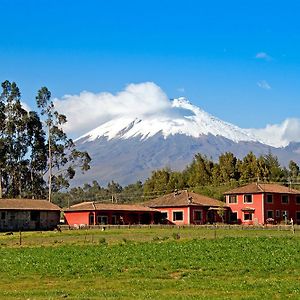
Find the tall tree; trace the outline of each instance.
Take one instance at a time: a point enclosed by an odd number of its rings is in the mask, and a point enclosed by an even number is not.
[[[51,92],[46,87],[42,87],[38,92],[38,94],[36,98],[38,107],[41,111],[47,131],[48,165],[47,171],[48,175],[48,200],[51,201],[51,194],[53,190],[56,191],[63,187],[69,187],[69,180],[74,177],[76,168],[80,168],[83,172],[90,168],[89,163],[91,160],[87,152],[83,152],[76,150],[75,146],[72,139],[68,139],[61,126],[67,122],[66,116],[58,113],[55,109],[54,104],[51,98]]]
[[[26,156],[28,149],[27,122],[28,114],[22,107],[20,99],[21,95],[18,86],[13,82],[6,81],[2,83],[1,104],[1,121],[2,125],[1,134],[1,151],[2,153],[1,174],[3,180],[3,170],[5,174],[5,178],[6,194],[11,197],[22,196],[23,181],[27,168],[28,161]],[[3,159],[5,160],[5,164],[3,166]],[[2,146],[4,142],[6,146]]]

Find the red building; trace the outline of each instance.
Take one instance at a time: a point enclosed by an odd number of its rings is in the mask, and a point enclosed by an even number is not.
[[[223,202],[201,195],[192,192],[188,192],[187,190],[180,191],[165,195],[147,202],[145,205],[158,210],[162,213],[162,218],[170,224],[182,225],[195,224],[201,224],[210,223],[221,222],[227,219],[227,208]]]
[[[256,183],[233,189],[225,193],[227,206],[231,207],[230,218],[230,223],[247,224],[260,224],[285,222],[288,220],[292,219],[295,223],[300,224],[300,191],[276,184],[265,184]]]
[[[140,224],[152,224],[160,222],[160,214],[157,210],[147,207],[140,205],[132,205],[108,204],[92,202],[82,202],[82,203],[74,205],[64,211],[64,215],[66,223],[70,226],[106,225],[105,224],[117,225]]]

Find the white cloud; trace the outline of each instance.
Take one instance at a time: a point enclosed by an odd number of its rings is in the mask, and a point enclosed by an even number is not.
[[[256,54],[255,58],[263,60],[270,61],[273,59],[271,56],[264,52],[260,52]]]
[[[55,99],[54,102],[57,110],[67,116],[68,121],[65,127],[66,132],[78,135],[82,134],[118,116],[132,116],[137,117],[145,115],[154,114],[167,110],[171,107],[171,103],[166,95],[159,86],[151,82],[144,82],[146,83],[134,84],[130,84],[122,91],[114,95],[110,93],[104,92],[96,94],[86,91],[81,92],[79,95],[66,95],[61,98],[63,99]]]
[[[257,86],[263,89],[270,90],[271,88],[270,84],[265,80],[260,80],[262,81],[257,82]]]
[[[67,95],[59,99],[55,99],[55,105],[59,112],[65,114],[68,120],[65,130],[75,138],[95,128],[108,121],[120,116],[125,117],[140,117],[152,115],[163,114],[167,116],[171,119],[178,118],[191,114],[189,109],[185,110],[172,107],[172,103],[160,87],[151,82],[136,84],[130,84],[122,91],[116,94],[106,93],[105,92],[97,94],[85,91],[77,95]],[[300,119],[296,118],[289,118],[280,124],[272,124],[260,129],[245,129],[249,132],[265,143],[272,146],[279,147],[288,145],[291,141],[300,142]]]
[[[271,124],[273,125],[268,124],[265,128],[261,129],[249,129],[249,131],[257,137],[263,142],[269,145],[277,147],[282,147],[286,146],[291,142],[300,142],[300,118],[289,118],[279,124]]]

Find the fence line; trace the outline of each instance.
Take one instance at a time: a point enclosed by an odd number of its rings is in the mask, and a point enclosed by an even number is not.
[[[222,225],[218,224],[214,225],[178,225],[156,224],[143,225],[135,224],[133,225],[80,225],[76,226],[62,225],[59,226],[59,229],[63,231],[66,230],[80,230],[84,229],[85,230],[89,229],[91,230],[95,229],[99,229],[103,231],[109,229],[119,229],[142,228],[159,228],[164,229],[168,228],[170,229],[174,228],[183,229],[187,228],[202,229],[220,229],[233,230],[231,229],[240,230],[276,230],[280,231],[285,230],[300,230],[300,225],[234,225],[226,224]]]

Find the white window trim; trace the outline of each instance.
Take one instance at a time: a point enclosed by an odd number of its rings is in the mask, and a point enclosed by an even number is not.
[[[238,195],[228,195],[228,204],[231,205],[237,205],[238,203]],[[236,200],[236,202],[229,202],[230,198],[230,196],[235,196]]]
[[[253,194],[244,194],[243,199],[243,203],[246,204],[253,204]],[[251,197],[251,202],[245,202],[245,196],[247,196],[250,195]]]
[[[274,202],[273,198],[274,198],[273,194],[267,194],[266,197],[265,203],[268,204],[273,204]],[[268,196],[271,196],[272,197],[272,201],[270,202],[267,201]]]
[[[281,196],[281,204],[288,205],[290,201],[289,196],[290,195],[284,194],[282,195]],[[283,201],[283,196],[287,196],[288,201],[286,202],[288,203],[283,202],[282,199]]]
[[[300,221],[300,217],[298,220],[297,217],[297,213],[299,213],[300,215],[300,211],[296,211],[295,213],[296,221]]]
[[[182,210],[173,210],[172,213],[172,222],[183,222],[184,220],[184,211]],[[176,213],[177,212],[182,212],[182,220],[174,220],[174,213]]]
[[[252,222],[254,217],[254,213],[252,212],[243,212],[243,221],[246,222]],[[252,220],[245,220],[245,213],[248,214],[252,214]]]
[[[299,197],[300,199],[300,195],[296,195],[295,198],[295,203],[296,205],[300,205],[300,201],[298,204],[297,201],[297,197]]]
[[[196,221],[203,221],[203,210],[201,210],[197,209],[199,210],[194,210],[193,213],[193,220]],[[201,214],[201,219],[195,219],[195,212],[200,212]]]
[[[167,211],[160,211],[161,213],[165,213],[166,215],[166,219],[169,220],[169,212]]]

